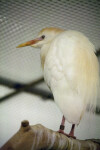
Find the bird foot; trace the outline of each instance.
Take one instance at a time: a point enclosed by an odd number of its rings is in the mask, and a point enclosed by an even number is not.
[[[76,139],[76,137],[70,133],[70,134],[65,133],[64,131],[60,129],[58,132],[65,135],[65,136],[70,137],[74,139]]]

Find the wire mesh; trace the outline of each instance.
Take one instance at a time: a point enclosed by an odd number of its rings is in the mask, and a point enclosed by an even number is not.
[[[20,82],[27,83],[41,76],[42,76],[42,72],[41,68],[39,50],[36,50],[30,47],[28,47],[21,49],[16,49],[16,46],[21,43],[34,38],[38,34],[39,30],[45,27],[52,26],[63,28],[67,30],[72,29],[80,31],[87,35],[97,48],[99,48],[100,46],[100,1],[98,0],[88,0],[90,1],[84,0],[76,0],[78,1],[72,0],[47,0],[49,1],[43,0],[19,0],[15,1],[11,0],[5,1],[7,0],[0,0],[0,76],[9,79]]]

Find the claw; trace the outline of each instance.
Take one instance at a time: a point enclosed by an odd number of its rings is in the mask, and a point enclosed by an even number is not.
[[[70,138],[70,137],[74,139],[76,139],[76,137],[74,135],[65,133],[63,130],[59,130],[58,132],[65,135],[66,136]]]

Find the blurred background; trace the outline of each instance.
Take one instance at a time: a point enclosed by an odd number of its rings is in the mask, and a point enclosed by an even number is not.
[[[47,0],[19,0],[15,1],[11,0],[0,0],[0,147],[14,134],[18,131],[22,120],[28,120],[33,125],[39,123],[53,130],[57,131],[61,122],[62,114],[59,109],[54,102],[52,95],[48,88],[44,82],[43,77],[40,60],[40,51],[31,47],[27,47],[19,49],[15,48],[19,44],[32,39],[36,37],[37,33],[43,28],[48,27],[57,27],[62,28],[67,30],[71,29],[80,31],[84,33],[96,47],[98,59],[99,60],[100,56],[99,52],[100,46],[100,1],[98,0]],[[76,128],[75,133],[76,137],[80,139],[95,138],[100,138],[100,115],[99,106],[100,100],[98,96],[98,106],[95,114],[90,116],[87,111],[84,117],[79,126]],[[66,121],[66,132],[68,133],[70,129],[71,125]]]

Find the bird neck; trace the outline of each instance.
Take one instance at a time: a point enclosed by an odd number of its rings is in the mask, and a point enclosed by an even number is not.
[[[49,50],[50,44],[52,43],[46,43],[48,44],[44,44],[41,49],[40,55],[41,57],[41,62],[42,68],[44,71],[44,65],[47,54]]]

